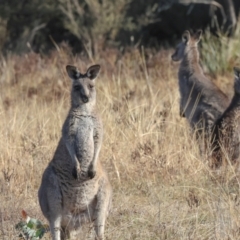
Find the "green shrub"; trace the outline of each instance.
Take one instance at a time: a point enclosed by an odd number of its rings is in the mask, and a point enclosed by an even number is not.
[[[213,35],[208,31],[206,31],[201,42],[201,55],[202,63],[206,71],[212,75],[223,74],[227,72],[231,72],[234,66],[240,65],[240,28],[239,24],[234,35],[234,36],[230,38],[220,32],[217,37]]]
[[[64,27],[76,36],[84,45],[90,56],[96,52],[99,47],[102,48],[106,42],[113,42],[120,28],[124,26],[125,21],[124,19],[125,15],[126,7],[130,0],[120,0],[116,1],[112,0],[103,0],[99,1],[93,0],[57,0],[61,3],[59,7],[63,14],[64,18]]]
[[[46,226],[39,221],[39,220],[31,218],[28,222],[24,221],[19,222],[15,227],[18,231],[20,231],[19,237],[22,238],[26,239],[33,240],[41,239],[46,231]]]

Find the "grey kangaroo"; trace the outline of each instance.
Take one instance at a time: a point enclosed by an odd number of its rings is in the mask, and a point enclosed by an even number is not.
[[[215,162],[216,167],[222,164],[222,159],[227,152],[227,156],[232,163],[236,163],[239,157],[240,153],[240,68],[235,67],[234,70],[235,77],[234,84],[234,95],[231,102],[229,106],[220,118],[216,122],[215,131],[213,136],[215,137],[214,142],[214,149],[213,154]]]
[[[85,74],[80,73],[76,67],[68,65],[66,69],[69,76],[72,80],[71,101],[71,107],[62,129],[62,136],[54,155],[48,166],[45,170],[42,177],[42,182],[38,194],[40,206],[44,216],[48,219],[53,240],[58,240],[73,236],[80,228],[83,223],[90,222],[94,222],[94,227],[96,235],[96,239],[104,239],[104,230],[105,222],[111,206],[112,190],[107,176],[98,159],[99,152],[101,147],[103,131],[101,121],[96,110],[96,96],[95,81],[100,69],[100,65],[94,65],[89,68]]]
[[[177,47],[175,52],[172,56],[172,61],[181,61],[178,73],[178,79],[180,94],[180,116],[186,117],[192,129],[197,130],[197,133],[204,134],[205,137],[209,135],[213,126],[215,122],[222,114],[227,107],[229,103],[228,97],[211,81],[205,76],[201,67],[199,63],[199,58],[198,43],[200,40],[203,32],[199,29],[196,33],[192,34],[188,31],[185,31],[182,36],[182,41]]]

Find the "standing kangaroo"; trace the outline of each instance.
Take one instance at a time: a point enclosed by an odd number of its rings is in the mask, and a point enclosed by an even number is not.
[[[180,116],[186,117],[191,127],[199,133],[209,134],[212,127],[217,119],[222,115],[223,111],[227,108],[229,100],[225,94],[211,81],[205,76],[201,67],[199,63],[199,58],[198,43],[200,40],[202,35],[202,31],[198,30],[195,34],[190,34],[190,31],[185,31],[182,36],[182,41],[177,47],[175,52],[172,56],[172,61],[181,61],[178,73],[180,96]]]
[[[232,163],[236,163],[240,155],[240,68],[235,67],[234,70],[235,77],[234,86],[234,95],[231,102],[229,106],[220,118],[216,122],[214,134],[215,138],[214,143],[214,149],[213,154],[215,158],[215,165],[218,166],[222,163],[222,158],[227,152],[227,156]]]
[[[40,206],[44,216],[48,219],[53,240],[66,239],[66,236],[70,235],[78,230],[83,223],[93,221],[96,235],[96,239],[104,239],[104,231],[105,221],[111,206],[112,190],[108,178],[99,161],[98,157],[102,141],[103,130],[101,121],[96,111],[96,98],[95,81],[100,69],[100,65],[94,65],[89,68],[85,74],[81,74],[76,67],[68,65],[66,69],[69,76],[72,80],[71,103],[71,107],[62,129],[62,135],[52,160],[51,161],[43,174],[42,181],[38,194]]]

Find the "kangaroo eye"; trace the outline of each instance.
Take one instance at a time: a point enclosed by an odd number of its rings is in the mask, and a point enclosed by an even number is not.
[[[95,87],[93,85],[89,85],[90,90],[91,89]]]
[[[78,91],[82,88],[79,86],[74,86],[74,90],[77,91]]]

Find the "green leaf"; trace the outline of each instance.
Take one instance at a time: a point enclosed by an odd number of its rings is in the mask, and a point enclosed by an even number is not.
[[[40,229],[36,231],[36,235],[34,236],[39,237],[40,240],[43,236],[45,232],[45,229]]]
[[[19,230],[21,232],[19,236],[20,237],[24,237],[30,240],[37,240],[42,238],[45,232],[46,226],[47,225],[43,225],[42,222],[36,219],[30,219],[28,223],[22,221],[15,225],[15,228]]]

